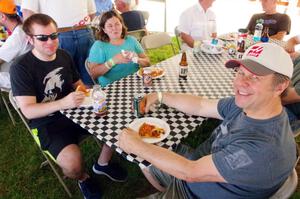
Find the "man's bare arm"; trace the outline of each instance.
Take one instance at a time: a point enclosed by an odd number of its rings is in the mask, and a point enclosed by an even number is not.
[[[183,32],[181,32],[180,35],[181,39],[190,47],[193,48],[194,46],[194,39],[189,35]]]
[[[287,32],[285,31],[281,31],[277,33],[277,34],[270,36],[270,38],[278,40],[283,40],[283,39]]]
[[[287,91],[287,95],[283,97],[282,98],[282,102],[284,105],[289,104],[300,102],[300,97],[296,91],[294,87],[289,87]]]
[[[162,92],[162,103],[170,107],[171,107],[188,114],[219,119],[222,119],[217,109],[217,107],[219,100],[214,100],[208,99],[198,96],[186,94],[164,92],[163,94]],[[153,93],[146,96],[146,111],[147,113],[150,109],[151,105],[158,102],[158,95],[157,93]]]
[[[139,136],[133,131],[128,129],[124,129],[119,138],[119,145],[122,149],[128,153],[133,153],[142,158],[148,161],[155,166],[161,170],[174,176],[177,178],[190,182],[226,182],[224,178],[220,174],[215,166],[211,155],[205,156],[195,161],[186,159],[186,158],[175,153],[167,149],[154,145],[143,142]]]

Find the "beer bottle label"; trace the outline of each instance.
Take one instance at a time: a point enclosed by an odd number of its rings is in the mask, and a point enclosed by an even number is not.
[[[180,71],[179,76],[186,77],[188,72],[188,67],[186,66],[180,66]]]

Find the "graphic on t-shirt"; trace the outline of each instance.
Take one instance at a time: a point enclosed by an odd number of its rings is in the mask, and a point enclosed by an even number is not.
[[[59,67],[48,73],[45,77],[43,81],[44,86],[45,84],[44,94],[45,96],[43,100],[41,101],[44,102],[55,101],[55,100],[57,96],[57,92],[54,90],[58,88],[61,92],[62,90],[62,86],[64,82],[61,78],[62,75],[58,73],[63,69],[63,67]]]
[[[233,170],[248,166],[249,165],[253,163],[253,160],[252,160],[244,149],[241,149],[225,156],[225,160],[226,160],[228,164]]]
[[[273,19],[265,19],[264,21],[264,25],[266,25],[277,24],[277,20]]]

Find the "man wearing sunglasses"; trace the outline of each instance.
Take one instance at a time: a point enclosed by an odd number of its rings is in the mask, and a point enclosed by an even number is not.
[[[84,170],[82,166],[82,159],[80,150],[78,146],[78,142],[83,135],[89,135],[89,133],[78,125],[74,123],[59,112],[59,110],[74,108],[79,106],[83,101],[85,96],[83,92],[79,91],[74,91],[77,86],[83,84],[81,80],[71,57],[66,51],[58,48],[59,43],[56,23],[50,16],[43,14],[34,14],[25,21],[23,27],[24,32],[28,35],[30,43],[33,45],[33,50],[25,54],[17,59],[12,66],[10,71],[13,95],[14,95],[24,116],[29,120],[29,125],[39,141],[42,149],[47,150],[56,161],[66,176],[77,180],[85,199],[100,198],[99,188]],[[112,165],[108,163],[112,155],[112,151],[107,145],[103,145],[102,152],[98,159],[99,169],[103,174],[115,181],[125,181],[127,176],[125,171],[120,168],[116,165]]]
[[[91,29],[89,25],[91,21],[94,17],[96,13],[96,8],[94,0],[53,0],[49,1],[39,0],[22,0],[22,6],[21,4],[24,19],[35,13],[41,13],[46,14],[50,16],[56,21],[58,25],[59,39],[59,47],[68,51],[71,55],[80,74],[81,78],[84,83],[88,85],[92,85],[93,83],[90,77],[85,68],[85,61],[88,56],[90,47],[91,47],[94,41],[94,37]]]
[[[26,36],[22,29],[22,22],[20,18],[17,14],[17,10],[13,0],[0,0],[0,25],[5,27],[12,32],[11,34],[0,48],[0,87],[6,88],[10,88],[10,84],[9,75],[8,71],[12,62],[16,57],[25,53],[31,49],[31,46],[26,38]]]
[[[153,93],[146,96],[146,113],[151,105],[158,102],[192,115],[221,119],[222,123],[214,130],[209,138],[195,149],[182,145],[178,146],[175,153],[155,145],[143,142],[136,132],[131,129],[124,129],[119,138],[119,146],[128,153],[133,153],[153,164],[150,168],[142,169],[145,175],[151,184],[161,192],[147,198],[171,198],[232,199],[261,199],[270,198],[282,185],[293,171],[297,157],[296,152],[296,146],[288,120],[287,114],[281,103],[281,97],[288,87],[293,71],[293,64],[288,54],[279,45],[267,43],[262,43],[251,46],[246,52],[241,60],[231,60],[226,63],[226,67],[237,69],[233,84],[235,97],[214,100],[188,94],[179,94],[166,92],[162,93]]]

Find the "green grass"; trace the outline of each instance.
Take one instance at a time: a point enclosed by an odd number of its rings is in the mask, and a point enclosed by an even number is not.
[[[45,160],[31,136],[15,112],[14,115],[17,121],[17,125],[13,126],[11,122],[4,106],[2,104],[0,111],[0,199],[46,199],[44,198],[54,199],[69,198],[49,166],[40,168],[40,164]],[[97,176],[97,180],[100,188],[104,194],[103,198],[126,199],[140,197],[155,192],[154,188],[147,182],[137,165],[128,161],[116,154],[115,154],[112,161],[117,162],[127,169],[129,176],[127,183],[116,183],[104,177]],[[85,161],[86,170],[92,175],[91,168],[100,150],[93,140],[91,139],[81,145],[84,157],[94,154],[95,155]],[[170,47],[166,47],[162,49],[152,50],[148,53],[152,64],[159,62],[173,55]],[[66,179],[67,186],[70,188],[74,199],[83,198],[75,181],[74,180]]]
[[[35,143],[23,124],[18,118],[17,113],[13,113],[17,119],[17,125],[13,126],[4,107],[1,105],[0,114],[0,199],[64,199],[68,197],[51,169],[48,165],[40,169],[40,164],[44,161],[43,157]],[[129,199],[144,196],[155,191],[150,184],[146,181],[137,165],[128,161],[116,154],[115,154],[112,161],[117,162],[127,169],[129,176],[127,183],[119,183],[113,182],[104,177],[96,176],[99,183],[99,188],[104,194],[104,199]],[[182,143],[195,147],[211,134],[211,132],[219,122],[218,120],[207,120],[186,138]],[[90,158],[85,161],[86,169],[91,175],[91,167],[97,157],[97,152],[100,150],[93,140],[91,138],[81,145],[84,157],[93,156]],[[150,51],[149,55],[152,65],[174,55],[169,46],[164,48]],[[80,199],[82,196],[74,180],[66,179],[67,186],[70,188],[74,199]],[[293,196],[292,199],[300,198],[300,192],[296,192]],[[177,46],[174,39],[174,46]]]

